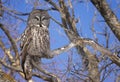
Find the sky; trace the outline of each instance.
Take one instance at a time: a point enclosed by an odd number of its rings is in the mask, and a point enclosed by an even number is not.
[[[97,22],[104,19],[100,16],[100,13],[96,11],[96,9],[89,1],[85,0],[85,3],[81,3],[77,4],[78,3],[73,3],[73,5],[75,12],[75,17],[80,19],[81,20],[77,23],[77,27],[79,35],[85,38],[89,38],[94,39],[93,34],[91,30],[93,18],[93,17],[96,13],[97,17],[94,19],[96,20],[94,25],[93,25],[97,31],[98,32],[103,32],[105,25],[103,23]],[[61,47],[65,45],[69,44],[69,40],[64,32],[64,30],[57,24],[53,21],[51,19],[49,28],[50,34],[51,50]],[[72,55],[73,63],[73,64],[77,64],[77,63],[81,64],[81,61],[77,61],[75,60],[79,60],[82,58],[77,54],[77,50],[76,52],[75,48],[72,48],[72,49],[66,52],[65,52],[58,56],[52,59],[42,59],[43,64],[44,63],[53,62],[55,61],[57,64],[54,65],[60,68],[60,70],[66,70],[66,67],[68,63],[65,61],[68,61],[68,55]],[[33,11],[32,10],[33,8],[31,1],[33,0],[11,0],[5,5],[10,7],[9,8],[16,10],[20,12],[24,12],[24,13]],[[120,21],[120,9],[118,10],[115,9],[120,2],[119,0],[113,1],[115,0],[106,0],[109,2],[110,6],[115,12],[117,16],[119,19]],[[61,22],[60,15],[58,12],[54,11],[49,11],[50,16],[51,16],[57,20]],[[18,27],[18,33],[21,34],[24,30],[26,27],[26,22],[19,21],[20,25]],[[117,39],[114,36],[110,30],[109,28],[108,31],[109,33],[110,31],[110,44],[113,44],[115,43]],[[102,35],[97,35],[98,38],[99,36],[99,44],[103,45],[103,46],[107,45],[103,42],[105,42],[105,37],[101,36]],[[113,75],[112,75],[109,77],[103,82],[113,82],[113,79],[111,79],[115,76]],[[45,4],[40,3],[41,6],[42,4],[42,7],[37,7],[40,8],[45,9],[47,8]],[[28,16],[18,16],[21,18],[25,20],[27,20]],[[12,19],[3,19],[4,21],[2,22],[6,22],[8,20],[10,21],[15,18],[10,18]],[[12,22],[14,26],[14,23],[16,23],[16,21],[14,21]],[[0,34],[2,34],[1,30],[0,29]],[[40,0],[41,2],[44,0]],[[57,0],[53,0],[56,1],[57,3]],[[108,27],[107,24],[106,27]],[[58,63],[59,63],[59,65],[57,65]],[[112,45],[108,45],[110,46]]]

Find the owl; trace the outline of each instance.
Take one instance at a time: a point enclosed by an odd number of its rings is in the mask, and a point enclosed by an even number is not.
[[[48,56],[49,55],[45,53],[48,52],[50,49],[49,32],[48,28],[49,28],[50,17],[47,11],[46,10],[36,9],[34,10],[30,13],[30,14],[28,18],[27,25],[27,26],[24,32],[21,37],[21,41],[20,45],[21,49],[22,61],[21,65],[22,64],[23,71],[25,75],[25,79],[27,80],[31,78],[32,76],[32,69],[34,68],[31,62],[31,60],[32,60],[37,63],[39,62],[40,58],[44,58]]]

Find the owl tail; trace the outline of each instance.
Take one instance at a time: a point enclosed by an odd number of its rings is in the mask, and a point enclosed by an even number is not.
[[[23,71],[25,75],[25,79],[28,80],[30,80],[32,77],[32,70],[33,68],[31,62],[31,57],[28,55],[27,55],[23,63],[23,67],[22,65],[23,69]]]

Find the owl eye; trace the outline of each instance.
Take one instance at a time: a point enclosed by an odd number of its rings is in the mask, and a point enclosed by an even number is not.
[[[42,21],[43,20],[47,18],[44,16],[41,17]]]
[[[40,18],[39,16],[35,16],[35,20],[36,18],[39,22]]]

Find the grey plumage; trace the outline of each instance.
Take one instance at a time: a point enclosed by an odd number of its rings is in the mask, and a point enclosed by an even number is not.
[[[38,61],[39,63],[39,59],[45,57],[47,57],[48,54],[45,53],[48,52],[50,49],[49,35],[49,31],[48,30],[50,18],[47,12],[47,11],[39,9],[35,9],[37,10],[33,10],[30,14],[27,22],[27,27],[22,35],[21,40],[21,46],[20,44],[21,48],[22,62],[23,73],[24,71],[26,79],[30,79],[32,77],[32,73],[31,75],[32,71],[30,71],[34,68],[33,67],[30,60],[31,60],[31,59],[37,63]]]

